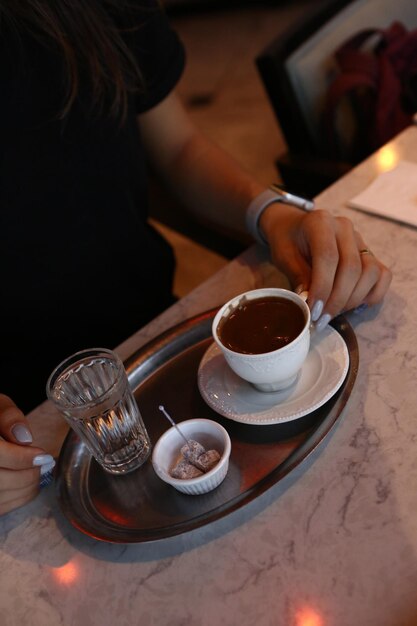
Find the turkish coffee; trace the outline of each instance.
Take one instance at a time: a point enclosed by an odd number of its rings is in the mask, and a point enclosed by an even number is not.
[[[253,299],[242,298],[237,307],[232,310],[228,316],[221,319],[217,328],[218,337],[224,346],[235,352],[246,354],[259,354],[271,352],[287,345],[299,336],[306,324],[305,314],[298,304],[289,299],[277,296],[272,296]]]

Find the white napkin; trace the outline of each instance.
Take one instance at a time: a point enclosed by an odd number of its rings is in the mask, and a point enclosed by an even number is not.
[[[417,226],[417,164],[401,160],[394,169],[379,174],[367,188],[349,201],[348,205],[353,208],[364,210],[393,220]]]

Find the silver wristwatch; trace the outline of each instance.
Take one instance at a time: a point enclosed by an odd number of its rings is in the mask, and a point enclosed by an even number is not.
[[[264,245],[268,244],[259,226],[259,221],[262,214],[269,205],[275,202],[280,202],[292,205],[304,211],[311,211],[315,209],[314,201],[304,198],[286,190],[278,185],[275,184],[254,198],[249,205],[246,212],[246,226],[249,233],[253,236],[255,240]]]

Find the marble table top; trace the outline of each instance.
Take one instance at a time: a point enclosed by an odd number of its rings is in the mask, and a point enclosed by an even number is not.
[[[417,127],[410,128],[319,196],[318,204],[340,215],[348,215],[359,227],[369,247],[394,271],[393,285],[381,308],[348,315],[359,341],[360,367],[352,396],[332,436],[293,473],[251,503],[217,522],[180,536],[150,544],[116,545],[95,541],[71,527],[59,510],[53,487],[45,488],[33,503],[0,518],[0,623],[4,626],[134,626],[208,626],[214,624],[234,626],[409,626],[417,624],[417,410],[417,234],[415,229],[347,208],[346,202],[365,188],[380,171],[394,166],[399,158],[417,162]],[[239,292],[266,285],[283,285],[286,281],[269,263],[267,252],[254,246],[118,348],[124,359],[151,338],[185,318],[218,305]],[[67,428],[46,402],[29,416],[38,442],[56,455]]]

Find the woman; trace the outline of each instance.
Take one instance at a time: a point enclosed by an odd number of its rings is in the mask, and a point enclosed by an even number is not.
[[[184,49],[155,0],[72,0],[71,4],[49,0],[0,0],[1,161],[0,178],[0,280],[6,297],[2,307],[0,377],[0,434],[5,441],[0,442],[0,514],[25,503],[37,493],[40,467],[48,467],[53,460],[33,445],[24,413],[44,399],[45,380],[55,365],[70,353],[91,345],[115,346],[173,302],[171,287],[174,263],[169,245],[147,224],[147,171],[150,166],[185,206],[197,214],[231,229],[244,229],[249,206],[249,224],[269,243],[275,264],[287,274],[295,289],[309,289],[309,307],[319,330],[340,311],[380,301],[389,286],[391,274],[372,254],[362,254],[367,246],[349,221],[318,210],[308,214],[282,202],[266,200],[264,188],[193,126],[174,92],[184,64]]]

